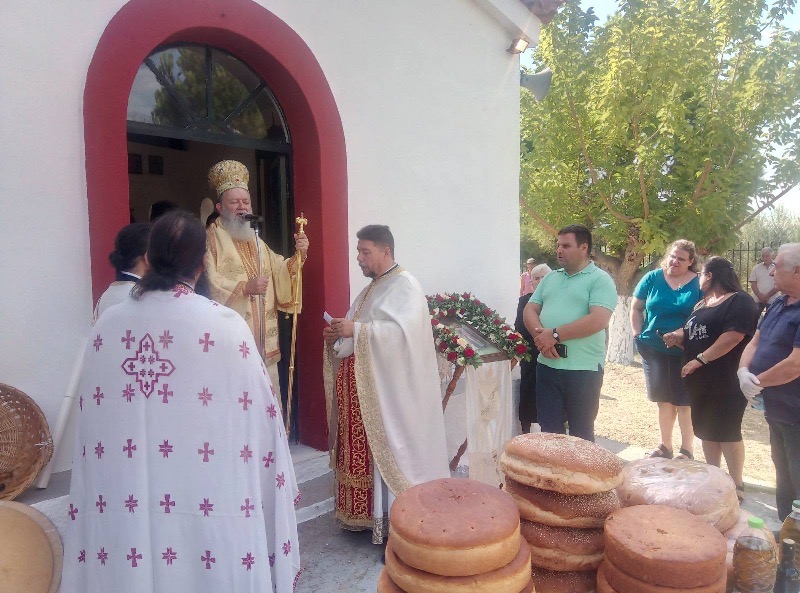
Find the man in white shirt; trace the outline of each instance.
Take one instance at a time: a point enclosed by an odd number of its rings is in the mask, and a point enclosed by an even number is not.
[[[749,279],[753,297],[759,308],[759,314],[778,297],[779,292],[775,286],[774,278],[770,274],[770,268],[772,267],[774,259],[774,252],[772,248],[768,247],[764,247],[761,252],[762,261],[755,265],[752,270]]]

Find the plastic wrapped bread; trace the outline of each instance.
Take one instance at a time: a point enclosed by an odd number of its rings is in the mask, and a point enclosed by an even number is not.
[[[714,525],[722,533],[735,525],[739,517],[739,506],[734,483],[728,474],[719,468],[693,460],[669,460],[661,458],[648,458],[627,463],[623,469],[623,484],[617,488],[617,494],[623,507],[638,505],[664,505],[688,511]]]

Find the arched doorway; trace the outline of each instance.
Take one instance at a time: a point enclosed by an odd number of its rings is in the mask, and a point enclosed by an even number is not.
[[[273,251],[287,258],[293,253],[294,202],[290,187],[292,156],[290,132],[281,108],[266,82],[242,60],[220,49],[209,46],[181,43],[156,48],[142,63],[135,77],[128,101],[127,118],[129,201],[132,222],[151,220],[166,209],[178,207],[200,215],[203,220],[213,211],[205,211],[215,197],[207,186],[205,171],[219,160],[232,159],[243,162],[251,173],[250,185],[254,213],[264,217],[258,232]],[[282,314],[277,317],[282,358],[278,365],[283,411],[287,408],[292,319],[289,315]],[[291,436],[299,434],[297,377],[304,372],[304,360],[297,359],[293,399]]]
[[[346,310],[349,301],[348,266],[346,157],[343,130],[334,98],[317,60],[303,40],[280,19],[251,0],[230,0],[222,11],[217,3],[200,0],[131,0],[113,17],[100,39],[88,71],[84,99],[87,189],[93,293],[97,296],[113,277],[106,258],[118,229],[130,220],[129,203],[126,114],[129,96],[137,71],[154,48],[176,44],[198,44],[220,49],[245,61],[268,84],[285,114],[292,136],[293,167],[292,176],[296,209],[304,211],[311,224],[306,228],[313,247],[306,270],[304,313],[298,328],[298,353],[308,370],[299,377],[302,399],[300,403],[301,442],[322,449],[327,448],[325,407],[321,373],[322,343],[320,338],[323,325],[321,316],[324,309]]]

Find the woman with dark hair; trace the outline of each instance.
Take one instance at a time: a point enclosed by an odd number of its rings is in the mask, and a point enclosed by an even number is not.
[[[99,298],[95,307],[93,321],[97,320],[101,313],[111,306],[119,303],[128,298],[133,287],[147,270],[147,262],[144,256],[146,251],[148,239],[153,225],[149,223],[133,223],[122,228],[115,238],[114,249],[109,255],[109,260],[115,269],[115,280]]]
[[[660,434],[660,443],[647,457],[673,458],[673,429],[677,418],[681,434],[681,446],[677,458],[693,459],[693,433],[688,394],[681,378],[682,352],[678,347],[667,348],[661,336],[683,325],[700,297],[700,290],[695,243],[681,239],[673,242],[660,264],[659,268],[644,275],[634,290],[631,306],[630,320],[636,347],[642,359],[648,399],[657,403]]]
[[[700,287],[705,296],[697,305],[683,328],[665,335],[664,340],[667,345],[682,345],[684,350],[684,364],[682,374],[690,397],[692,418],[695,434],[701,439],[706,462],[719,467],[723,456],[740,498],[743,492],[743,468],[745,451],[742,439],[741,424],[747,401],[739,387],[737,372],[740,356],[756,329],[758,314],[757,308],[751,297],[741,289],[741,285],[730,261],[715,255],[706,262],[700,276]]]
[[[96,323],[85,354],[70,492],[65,510],[63,591],[135,593],[143,592],[214,593],[221,591],[293,591],[300,569],[295,503],[299,500],[290,453],[276,397],[246,321],[235,312],[194,293],[193,286],[203,270],[206,241],[205,228],[193,214],[173,210],[154,223],[147,250],[150,267],[127,300],[106,311]]]

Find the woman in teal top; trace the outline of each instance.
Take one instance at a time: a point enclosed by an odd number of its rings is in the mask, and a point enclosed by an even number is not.
[[[645,376],[648,399],[657,403],[661,443],[648,456],[653,457],[673,458],[672,438],[674,425],[677,418],[681,433],[681,446],[678,458],[693,458],[693,433],[689,397],[681,378],[682,352],[679,347],[668,348],[662,339],[662,335],[683,326],[701,296],[697,272],[696,249],[693,241],[677,240],[670,247],[659,268],[645,274],[634,290],[630,319],[637,348],[642,358],[642,364]]]

